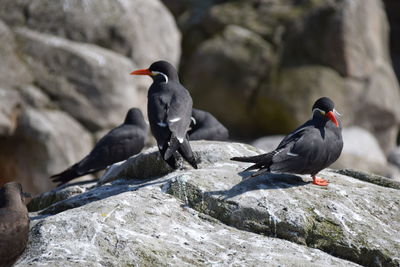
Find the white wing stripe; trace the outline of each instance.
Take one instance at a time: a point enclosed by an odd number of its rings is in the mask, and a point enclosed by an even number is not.
[[[182,119],[178,117],[177,118],[171,119],[170,118],[169,122],[173,123],[178,121]]]

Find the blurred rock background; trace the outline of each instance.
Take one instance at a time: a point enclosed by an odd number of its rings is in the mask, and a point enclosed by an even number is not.
[[[250,142],[258,139],[256,145],[263,148],[265,142],[275,144],[280,141],[275,137],[261,137],[287,133],[310,117],[312,103],[320,96],[330,96],[336,103],[345,125],[345,147],[343,155],[336,166],[366,170],[399,178],[396,166],[400,163],[400,153],[396,147],[400,120],[400,92],[396,73],[400,76],[400,4],[393,0],[224,0],[134,0],[130,1],[98,0],[1,0],[0,5],[0,118],[0,185],[10,180],[20,180],[26,190],[34,194],[46,191],[54,187],[47,177],[63,170],[87,154],[98,137],[107,130],[121,123],[129,107],[138,107],[145,111],[147,89],[151,81],[147,77],[133,79],[128,73],[134,69],[148,67],[154,60],[165,59],[178,66],[182,82],[192,93],[195,107],[208,110],[229,128],[232,139]]]

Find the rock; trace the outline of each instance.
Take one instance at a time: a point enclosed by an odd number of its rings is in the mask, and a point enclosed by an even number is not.
[[[92,148],[92,139],[88,132],[82,128],[79,124],[65,113],[60,111],[52,110],[38,110],[29,108],[23,111],[18,119],[17,126],[14,136],[0,139],[0,167],[0,176],[6,178],[10,178],[21,183],[24,188],[29,188],[29,193],[34,195],[51,189],[56,186],[50,182],[49,176],[64,169],[84,156]]]
[[[120,124],[125,115],[127,110],[133,106],[143,107],[143,103],[138,102],[139,94],[136,84],[128,75],[131,70],[135,68],[130,60],[120,55],[93,45],[77,43],[60,38],[35,32],[21,27],[16,32],[22,51],[28,55],[27,59],[40,87],[44,89],[56,102],[62,109],[66,111],[92,131],[114,126]]]
[[[10,29],[0,19],[0,40],[1,44],[0,51],[0,57],[2,64],[0,64],[0,84],[2,88],[8,89],[15,88],[19,86],[33,82],[33,78],[31,74],[19,56],[16,49],[16,45],[14,36]]]
[[[399,209],[400,199],[398,189],[376,185],[384,180],[354,171],[347,172],[348,176],[327,170],[321,172],[322,177],[331,180],[327,188],[313,186],[309,177],[284,174],[270,174],[243,180],[249,173],[240,173],[248,164],[229,161],[234,156],[259,154],[261,151],[247,145],[234,143],[197,141],[191,143],[196,156],[202,158],[197,171],[185,165],[177,171],[166,170],[166,163],[159,158],[159,153],[153,148],[122,163],[114,166],[102,177],[97,187],[88,187],[72,191],[79,191],[58,202],[42,206],[41,216],[35,217],[31,241],[19,264],[61,262],[71,260],[85,264],[89,261],[107,263],[113,261],[123,264],[128,261],[143,265],[149,258],[153,265],[160,265],[165,255],[176,255],[169,258],[171,265],[206,265],[215,260],[217,265],[230,263],[234,266],[232,254],[236,260],[246,259],[246,265],[255,265],[269,259],[270,265],[350,265],[344,259],[363,265],[376,266],[398,266],[400,249],[397,236],[400,224]],[[280,251],[280,242],[284,242],[286,259],[284,264],[281,260],[282,255],[276,251],[272,254],[271,247]],[[323,258],[329,262],[319,262],[320,249],[338,258],[324,254]],[[195,259],[194,250],[204,262],[187,262],[187,259]],[[297,249],[302,249],[303,256],[297,258]],[[256,252],[255,257],[248,257],[248,251]],[[222,252],[231,251],[224,257],[220,256]],[[307,250],[318,248],[310,254]],[[259,241],[246,243],[254,238]],[[238,261],[237,266],[243,265],[243,261]],[[246,247],[237,248],[238,243]],[[161,164],[154,166],[155,160]],[[361,177],[364,181],[352,177]]]
[[[16,127],[16,121],[18,116],[20,112],[21,104],[21,98],[19,93],[15,90],[7,90],[0,88],[0,137],[6,137],[12,135]]]
[[[356,125],[366,129],[376,136],[385,154],[395,145],[400,119],[400,96],[399,87],[392,69],[388,49],[388,25],[381,0],[357,0],[285,2],[273,1],[220,1],[214,0],[202,5],[194,3],[179,18],[179,24],[183,32],[183,52],[182,73],[183,79],[194,97],[197,106],[216,114],[232,133],[232,137],[255,138],[268,134],[286,133],[309,118],[312,103],[320,96],[328,96],[332,98],[345,119],[345,126]],[[246,32],[246,38],[241,38],[239,32]],[[251,55],[258,54],[247,58],[242,55]]]
[[[181,201],[166,193],[162,189],[169,181],[162,178],[155,181],[134,183],[128,181],[104,185],[81,194],[80,199],[82,206],[64,211],[51,216],[33,218],[30,241],[27,249],[15,266],[24,266],[33,264],[59,266],[64,266],[72,263],[77,266],[107,265],[118,266],[128,265],[149,266],[248,266],[263,265],[267,261],[270,266],[294,265],[313,266],[357,266],[356,264],[331,256],[317,249],[310,248],[280,239],[259,235],[245,231],[241,231],[225,225],[217,220],[182,205]]]
[[[54,35],[79,42],[92,43],[113,50],[131,58],[139,66],[149,66],[154,60],[165,59],[177,65],[180,55],[180,35],[173,18],[166,8],[158,0],[114,1],[103,0],[95,1],[61,0],[63,1],[40,0],[33,2],[24,0],[14,1],[4,0],[0,5],[0,17],[13,26],[24,26],[37,31]]]
[[[19,91],[24,102],[28,106],[40,109],[45,108],[55,108],[55,104],[51,103],[51,101],[49,97],[37,87],[32,85],[27,85],[20,88],[19,87]]]
[[[386,187],[392,188],[400,190],[400,181],[395,181],[391,179],[381,176],[358,171],[350,169],[341,169],[341,170],[334,171],[337,172],[337,173],[353,177],[360,180],[376,184],[381,186]]]
[[[249,109],[249,98],[259,101],[255,98],[255,93],[260,83],[260,76],[269,71],[269,67],[271,59],[271,49],[270,44],[252,32],[244,28],[236,26],[228,26],[221,35],[202,43],[188,64],[190,66],[184,79],[187,80],[186,87],[190,90],[196,105],[200,108],[208,111],[218,118],[222,116],[224,120],[223,124],[229,128],[241,125],[242,136],[263,130],[259,118],[253,113],[249,114],[242,111]],[[262,103],[268,110],[258,116],[261,116],[268,116],[270,111],[265,103]],[[226,104],[231,108],[229,110],[230,116],[227,116]],[[224,99],[224,105],[221,105],[221,99]],[[237,132],[241,129],[236,129]]]
[[[331,181],[327,188],[316,187],[310,183],[311,177],[280,174],[270,174],[244,180],[250,173],[240,173],[248,164],[229,161],[232,156],[254,155],[262,152],[252,147],[241,144],[210,142],[192,142],[193,152],[202,159],[198,170],[186,169],[169,173],[163,179],[170,181],[169,186],[164,186],[167,192],[179,198],[195,210],[209,215],[233,227],[260,234],[276,237],[307,246],[317,248],[336,256],[364,265],[381,266],[397,266],[399,262],[399,244],[396,238],[400,223],[399,208],[400,199],[398,189],[379,186],[373,183],[383,184],[372,177],[366,182],[327,170],[322,171],[320,175]],[[120,178],[128,179],[151,176],[138,175],[142,170],[137,167],[134,157],[113,169],[113,175],[105,175],[101,180],[100,184]],[[151,164],[160,155],[154,150],[135,157],[144,164]],[[166,174],[164,168],[156,167],[151,170],[153,178]],[[356,170],[350,174],[356,177],[371,176],[367,174],[355,175]],[[76,201],[70,206],[75,207],[80,202]]]
[[[333,168],[340,169],[350,168],[368,172],[377,173],[384,175],[388,174],[388,167],[386,157],[377,140],[371,133],[364,129],[359,127],[347,127],[349,128],[344,128],[342,133],[344,144],[342,153],[338,160],[332,165]]]
[[[400,169],[400,147],[397,147],[393,149],[390,153],[388,157],[388,161],[396,166]]]
[[[266,152],[272,151],[276,149],[285,136],[283,135],[274,135],[272,136],[268,136],[259,138],[251,142],[251,145],[262,150]]]

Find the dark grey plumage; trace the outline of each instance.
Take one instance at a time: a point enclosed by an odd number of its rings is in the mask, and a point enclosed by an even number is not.
[[[132,108],[127,113],[124,123],[108,132],[107,134],[98,141],[90,153],[80,161],[61,173],[51,176],[54,182],[58,182],[62,185],[75,178],[102,170],[115,163],[125,160],[134,155],[138,154],[144,147],[147,136],[148,126],[144,120],[142,112],[136,108]]]
[[[189,140],[207,140],[226,141],[229,137],[229,133],[226,127],[219,122],[213,115],[208,112],[198,109],[192,108],[192,122],[190,126],[190,130],[188,132],[189,136]]]
[[[0,190],[0,267],[5,267],[12,266],[14,262],[18,259],[25,249],[28,241],[29,231],[29,218],[27,209],[24,203],[24,196],[21,184],[14,182],[8,182]]]
[[[343,143],[341,131],[341,122],[336,120],[334,105],[333,101],[325,97],[317,100],[312,109],[313,115],[311,119],[284,138],[275,150],[268,153],[251,157],[238,157],[232,158],[232,160],[255,163],[246,170],[260,169],[251,175],[256,176],[268,172],[277,172],[301,174],[311,174],[315,184],[322,185],[327,185],[326,181],[315,176],[318,172],[327,167],[337,160],[341,153],[343,147]]]
[[[154,80],[148,91],[148,116],[151,130],[157,142],[159,150],[164,160],[173,168],[177,168],[176,161],[174,154],[177,150],[181,154],[183,158],[191,164],[194,168],[198,167],[188,140],[187,132],[190,126],[192,109],[192,99],[188,91],[181,84],[176,70],[172,65],[165,61],[157,61],[147,69],[138,70],[131,73],[133,75],[148,75]]]

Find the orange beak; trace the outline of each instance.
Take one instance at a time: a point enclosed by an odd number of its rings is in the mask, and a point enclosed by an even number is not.
[[[129,74],[132,75],[150,75],[151,77],[152,73],[149,69],[140,69],[135,71],[134,71]]]
[[[334,111],[329,111],[325,116],[329,118],[338,128],[339,126],[339,124],[333,112]]]

